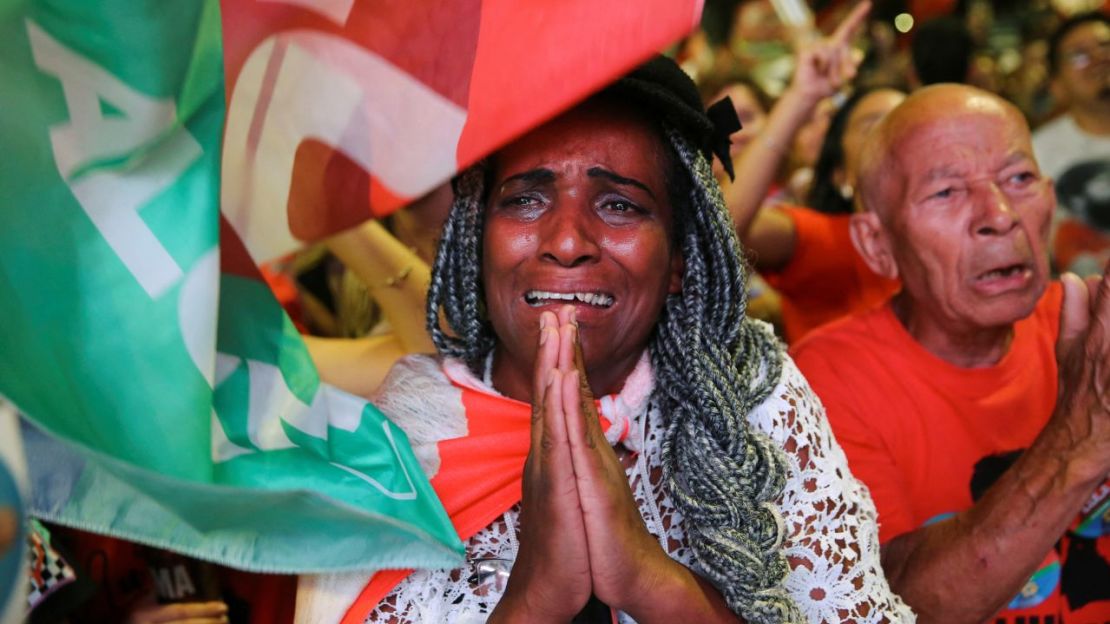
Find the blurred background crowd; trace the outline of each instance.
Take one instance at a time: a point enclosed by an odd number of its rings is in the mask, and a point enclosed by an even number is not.
[[[1084,0],[876,0],[868,18],[868,24],[856,45],[865,53],[856,84],[860,86],[886,86],[906,90],[938,77],[972,84],[1002,95],[1019,106],[1035,127],[1058,111],[1059,104],[1050,94],[1049,39],[1063,19],[1076,14],[1103,8],[1103,2]],[[677,52],[685,68],[700,84],[710,86],[732,72],[748,76],[770,99],[778,96],[786,86],[792,71],[791,45],[814,35],[808,24],[785,22],[776,6],[786,4],[763,0],[707,1],[701,29],[685,40]],[[816,29],[826,33],[838,24],[854,3],[831,0],[810,1]]]

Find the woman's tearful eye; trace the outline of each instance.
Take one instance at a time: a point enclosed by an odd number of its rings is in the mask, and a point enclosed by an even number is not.
[[[644,215],[649,212],[636,203],[624,198],[602,200],[599,211],[603,218],[614,221],[634,219]]]
[[[506,196],[497,202],[497,210],[509,216],[515,216],[523,218],[533,218],[541,211],[545,204],[543,197],[535,194],[523,194]]]
[[[531,205],[536,202],[536,198],[529,196],[511,196],[502,201],[502,206],[526,206]]]

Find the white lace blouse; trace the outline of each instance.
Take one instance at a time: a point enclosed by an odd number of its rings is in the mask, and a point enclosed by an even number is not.
[[[749,422],[785,449],[790,469],[784,490],[777,502],[786,526],[785,552],[791,567],[784,585],[809,622],[914,622],[912,611],[889,588],[880,566],[876,511],[866,488],[850,474],[844,453],[833,437],[822,406],[790,358],[785,360],[780,380],[771,396],[749,415]],[[500,598],[518,548],[518,504],[466,542],[467,565],[453,570],[418,570],[401,582],[369,616],[365,622],[484,622]],[[431,478],[439,468],[435,442],[462,434],[467,428],[459,389],[451,384],[444,370],[457,382],[495,392],[460,364],[448,362],[443,368],[429,356],[410,356],[396,365],[373,402],[407,433],[423,468]],[[638,369],[642,381],[635,384],[635,372],[616,402],[623,414],[605,413],[610,420],[629,418],[630,432],[623,445],[633,452],[625,463],[629,483],[647,527],[673,559],[697,571],[697,565],[687,543],[682,519],[662,485],[661,454],[664,425],[657,409],[647,409],[651,370],[645,357]],[[302,577],[298,593],[297,622],[338,621],[369,578],[366,574],[344,574]],[[633,622],[624,613],[620,622]]]

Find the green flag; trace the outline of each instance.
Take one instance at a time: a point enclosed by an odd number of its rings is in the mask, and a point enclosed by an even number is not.
[[[403,433],[366,402],[321,383],[298,334],[263,282],[248,272],[227,270],[228,236],[221,237],[219,161],[225,104],[218,1],[110,0],[1,1],[0,10],[0,390],[31,420],[24,432],[35,516],[170,549],[240,568],[276,572],[443,566],[457,563],[463,547],[414,458]]]

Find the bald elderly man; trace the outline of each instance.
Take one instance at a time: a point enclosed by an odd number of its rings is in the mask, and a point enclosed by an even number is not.
[[[1072,275],[1051,282],[1045,247],[1055,200],[1051,181],[1041,175],[1033,156],[1028,128],[1018,109],[991,94],[963,85],[939,85],[917,91],[873,130],[860,177],[864,211],[852,219],[852,240],[875,273],[900,280],[904,288],[883,307],[819,330],[794,348],[794,358],[823,403],[854,474],[868,485],[878,510],[883,564],[893,589],[928,622],[1005,622],[1016,624],[1110,621],[1110,540],[1107,536],[1110,462],[1110,282],[1085,282]]]

